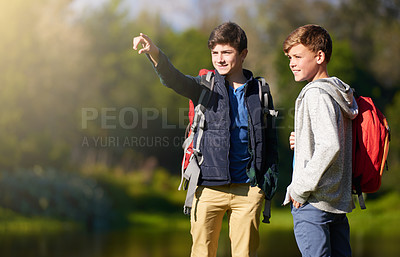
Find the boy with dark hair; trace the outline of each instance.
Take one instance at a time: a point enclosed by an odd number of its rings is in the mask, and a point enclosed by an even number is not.
[[[317,25],[306,25],[294,30],[283,43],[284,52],[289,57],[290,67],[294,75],[295,81],[305,81],[309,82],[301,91],[295,102],[295,129],[290,138],[290,144],[294,152],[294,167],[292,181],[288,187],[284,204],[292,203],[292,211],[296,241],[303,256],[351,256],[351,249],[349,241],[349,225],[346,214],[352,211],[352,120],[358,115],[358,108],[351,87],[335,77],[329,77],[327,67],[332,51],[332,42],[328,32],[323,28]]]
[[[213,30],[208,41],[208,45],[211,51],[212,61],[215,70],[213,91],[205,112],[206,122],[201,141],[200,148],[203,158],[200,168],[200,175],[191,211],[191,232],[193,240],[191,256],[204,256],[211,257],[216,256],[223,216],[227,213],[229,225],[229,234],[231,242],[232,256],[256,256],[256,252],[259,245],[259,227],[262,204],[266,192],[274,191],[268,187],[268,182],[276,186],[277,173],[276,168],[277,159],[276,144],[276,136],[272,137],[266,135],[273,129],[264,125],[262,106],[259,95],[259,81],[255,79],[250,71],[243,69],[243,63],[247,55],[247,40],[245,32],[235,23],[229,22],[222,24]],[[143,33],[133,39],[133,49],[137,50],[139,45],[143,47],[137,53],[146,53],[152,61],[155,69],[162,83],[182,95],[190,99],[196,104],[202,91],[207,88],[201,84],[201,77],[186,76],[177,70],[169,61],[163,52]],[[195,149],[197,131],[193,140]]]

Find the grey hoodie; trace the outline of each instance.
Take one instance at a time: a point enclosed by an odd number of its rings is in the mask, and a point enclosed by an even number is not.
[[[352,120],[358,115],[358,107],[354,98],[352,89],[346,84],[336,77],[318,80],[308,83],[302,90],[295,102],[295,142],[294,157],[295,161],[291,184],[288,186],[284,204],[289,204],[290,196],[299,203],[308,202],[315,207],[326,212],[337,213],[346,213],[351,212],[353,206],[351,189],[352,169]]]

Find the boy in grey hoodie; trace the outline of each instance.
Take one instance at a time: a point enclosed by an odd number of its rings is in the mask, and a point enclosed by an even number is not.
[[[352,211],[352,120],[358,115],[358,108],[354,98],[352,89],[346,84],[336,77],[329,77],[327,67],[332,51],[332,42],[328,32],[323,28],[317,25],[307,25],[298,28],[291,33],[284,42],[283,48],[290,61],[290,68],[294,75],[295,81],[306,81],[310,82],[301,90],[295,104],[295,130],[290,137],[290,144],[294,152],[294,167],[291,184],[288,186],[284,204],[291,203],[295,235],[297,244],[303,256],[351,256],[351,249],[349,239],[349,225],[346,214]]]

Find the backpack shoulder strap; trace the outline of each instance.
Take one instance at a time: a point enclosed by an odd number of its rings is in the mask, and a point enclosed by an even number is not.
[[[202,155],[200,151],[200,145],[205,125],[205,112],[213,92],[214,86],[214,74],[212,71],[208,71],[206,75],[202,75],[200,83],[205,87],[202,91],[199,97],[197,104],[194,109],[194,113],[193,122],[191,128],[191,132],[190,136],[186,139],[183,145],[184,153],[192,142],[196,131],[198,132],[195,148],[193,146],[193,154],[190,158],[189,163],[186,170],[182,167],[182,177],[180,185],[178,189],[179,191],[183,188],[188,189],[184,206],[184,212],[186,215],[190,215],[193,199],[196,187],[198,183],[198,179],[200,175],[200,166],[204,160]]]
[[[203,134],[203,132],[205,125],[205,112],[211,98],[213,92],[215,79],[213,71],[209,71],[206,75],[201,76],[201,84],[207,87],[203,89],[199,98],[197,106],[195,108],[195,113],[192,126],[192,130],[195,131],[197,130],[198,132],[195,148],[192,149],[194,153],[198,159],[200,166],[203,161],[203,157],[200,152],[200,145]]]
[[[264,114],[274,116],[272,117],[277,117],[278,115],[278,111],[275,110],[273,104],[272,96],[270,92],[270,88],[268,83],[266,82],[265,78],[261,77],[256,77],[256,78],[259,82],[259,92],[260,100],[263,106],[264,110]]]
[[[215,78],[214,77],[214,73],[211,71],[207,71],[209,72],[205,75],[201,76],[201,84],[206,87],[202,91],[198,101],[198,104],[201,104],[206,106],[208,103],[214,88],[214,82]],[[208,93],[207,99],[205,99],[204,98],[207,93]],[[204,99],[205,101],[203,104]]]
[[[257,77],[254,79],[257,79],[259,84],[259,95],[260,99],[263,109],[264,117],[264,121],[267,128],[270,128],[267,134],[268,140],[271,143],[270,148],[276,148],[276,142],[275,119],[278,115],[278,111],[274,109],[273,101],[269,86],[264,77]],[[271,201],[272,197],[275,193],[276,189],[277,173],[277,163],[274,163],[268,171],[271,181],[269,183],[276,185],[271,187],[269,192],[264,192],[266,193],[265,202],[263,213],[263,223],[270,223],[271,211]]]

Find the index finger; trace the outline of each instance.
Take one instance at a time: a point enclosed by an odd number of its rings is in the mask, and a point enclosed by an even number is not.
[[[133,49],[136,50],[137,50],[137,45],[138,47],[139,43],[144,41],[143,37],[140,35],[141,36],[134,37],[133,40]]]

